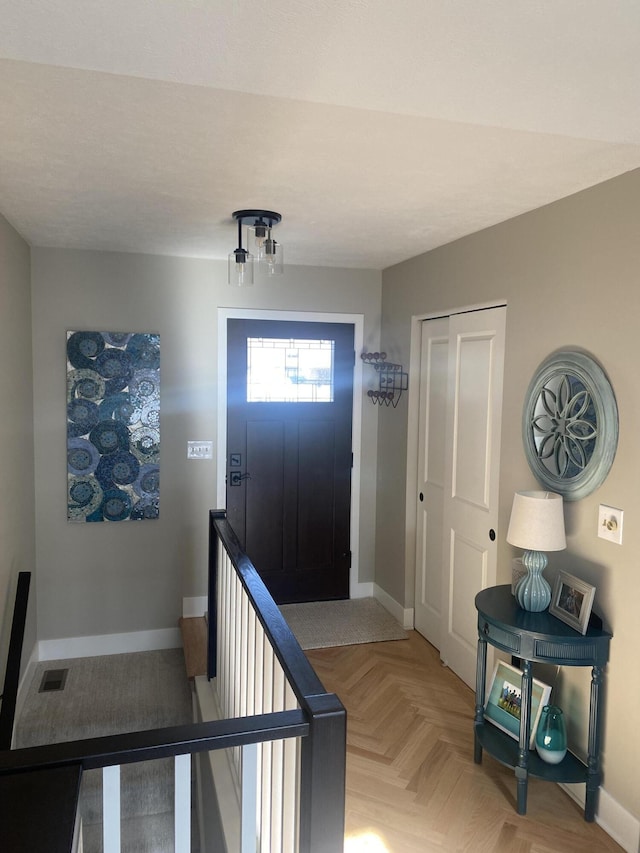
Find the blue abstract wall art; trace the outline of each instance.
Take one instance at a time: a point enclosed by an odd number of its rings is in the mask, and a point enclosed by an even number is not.
[[[67,424],[68,520],[73,522],[136,521],[155,519],[159,517],[160,387],[160,336],[154,333],[130,333],[67,331]]]

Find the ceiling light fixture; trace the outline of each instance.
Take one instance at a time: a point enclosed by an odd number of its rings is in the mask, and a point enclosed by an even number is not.
[[[281,221],[282,215],[274,211],[249,209],[234,211],[232,216],[238,223],[238,248],[229,254],[228,265],[228,281],[230,285],[244,287],[253,285],[254,277],[254,257],[248,249],[243,248],[242,233],[243,223],[247,220],[253,223],[246,228],[253,236],[257,250],[258,264],[263,267],[269,276],[283,273],[283,248],[272,236],[272,227]]]

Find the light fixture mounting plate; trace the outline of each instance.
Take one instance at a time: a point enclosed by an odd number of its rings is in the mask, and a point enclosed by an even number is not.
[[[271,224],[278,223],[282,220],[282,215],[274,211],[255,209],[242,210],[234,211],[232,215],[235,220],[254,219],[261,219],[269,220]]]

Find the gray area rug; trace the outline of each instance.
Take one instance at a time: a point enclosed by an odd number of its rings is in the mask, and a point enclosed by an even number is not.
[[[146,652],[42,662],[37,665],[16,725],[15,744],[16,748],[192,723],[192,702],[182,648]],[[173,758],[125,765],[121,769],[122,853],[173,853]],[[84,853],[99,853],[102,848],[102,771],[90,770],[83,774],[80,803],[84,832]],[[44,671],[68,669],[63,691],[39,692]],[[196,821],[192,821],[193,851],[198,849]]]
[[[323,648],[395,640],[407,639],[407,632],[376,599],[369,598],[281,605],[280,609],[302,649]]]

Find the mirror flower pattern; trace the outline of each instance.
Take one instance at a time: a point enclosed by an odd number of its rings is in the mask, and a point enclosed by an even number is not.
[[[576,476],[586,468],[594,451],[597,434],[597,422],[595,409],[590,393],[576,376],[564,374],[556,377],[541,389],[531,424],[538,458],[551,473],[564,479]]]

